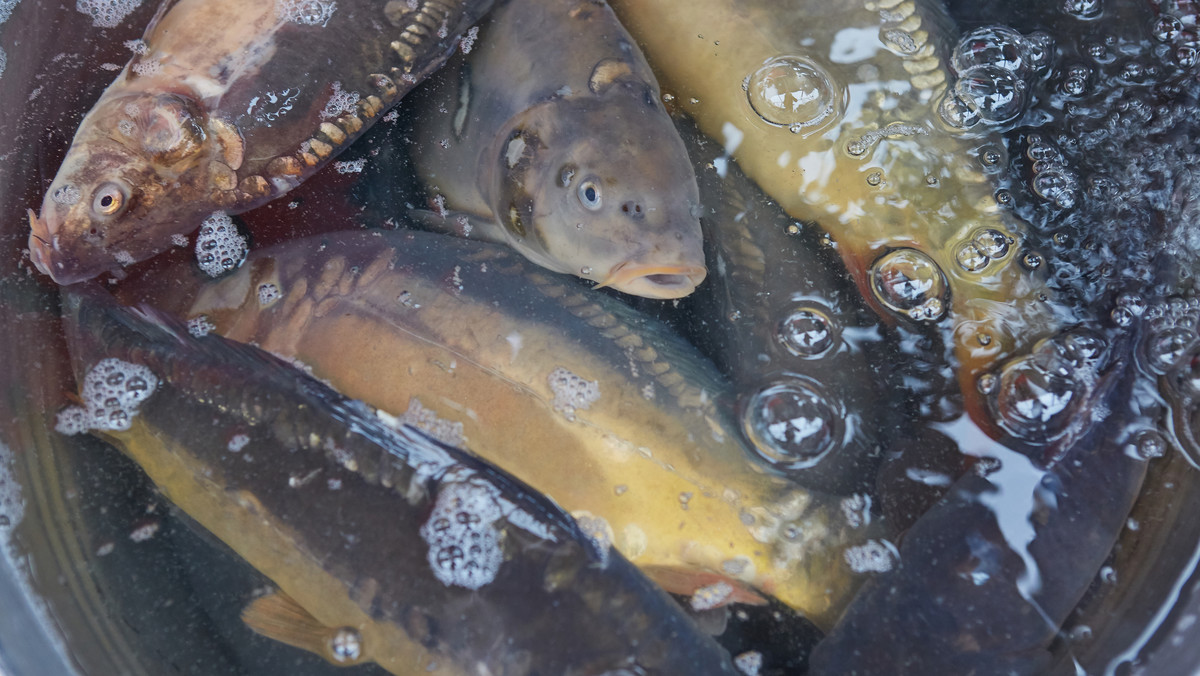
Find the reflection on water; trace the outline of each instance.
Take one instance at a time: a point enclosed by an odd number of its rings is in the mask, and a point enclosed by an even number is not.
[[[1052,3],[1045,7],[892,3],[821,5],[704,0],[685,13],[666,1],[613,2],[656,70],[668,108],[678,116],[699,176],[709,278],[695,295],[674,304],[608,296],[666,321],[714,363],[734,391],[719,402],[719,428],[775,481],[837,498],[821,522],[796,506],[747,504],[745,538],[757,538],[791,566],[818,533],[869,528],[845,553],[846,592],[862,584],[854,602],[825,592],[828,617],[809,611],[828,636],[814,652],[813,673],[894,673],[899,659],[912,671],[1012,668],[1019,672],[1135,673],[1169,654],[1173,639],[1155,636],[1160,624],[1186,637],[1187,623],[1170,605],[1189,601],[1195,564],[1199,400],[1200,304],[1192,292],[1198,252],[1195,54],[1200,17],[1191,3]],[[84,673],[323,673],[325,662],[246,631],[238,614],[271,583],[172,508],[125,458],[99,441],[53,433],[53,419],[77,389],[66,362],[55,287],[28,263],[24,209],[39,204],[80,118],[102,90],[155,9],[134,3],[100,23],[70,7],[48,9],[29,1],[1,4],[0,99],[0,167],[4,391],[0,404],[0,529],[12,564],[46,604],[45,620],[65,636]],[[240,258],[238,226],[249,232],[252,250],[348,225],[393,228],[411,206],[425,206],[404,153],[405,114],[380,125],[340,158],[358,171],[323,172],[281,200],[244,215],[243,224],[211,222],[194,249],[217,273]],[[748,666],[759,653],[762,674],[799,670],[817,637],[809,625],[782,641],[759,609],[734,605],[697,618]],[[189,295],[191,246],[137,267],[114,289],[163,304]],[[704,499],[671,484],[672,514],[705,514]],[[606,466],[602,505],[641,485]],[[612,539],[630,558],[654,550],[622,527]],[[506,332],[499,349],[512,362],[531,344]],[[435,310],[415,287],[395,294],[402,306]],[[763,586],[736,556],[722,574]],[[782,583],[775,593],[803,609]],[[33,26],[59,40],[35,40]]]

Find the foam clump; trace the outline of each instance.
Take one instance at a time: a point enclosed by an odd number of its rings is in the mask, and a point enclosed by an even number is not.
[[[119,431],[128,430],[140,404],[153,394],[158,384],[158,379],[147,367],[111,358],[98,362],[85,376],[81,394],[82,406],[70,406],[58,415],[55,430],[61,433],[71,435],[93,430],[108,430]]]
[[[428,560],[436,578],[448,586],[458,586],[470,589],[478,589],[494,580],[503,560],[499,532],[494,524],[502,515],[495,488],[485,483],[468,481],[444,483],[439,491],[435,505],[427,521],[421,527],[420,533],[429,545]]]
[[[247,240],[239,232],[228,215],[222,212],[215,212],[202,223],[197,239],[195,250],[197,262],[202,270],[211,277],[218,277],[240,266],[244,261],[248,252]]]
[[[548,375],[548,384],[554,396],[552,405],[555,410],[561,413],[569,420],[574,420],[575,412],[580,409],[588,409],[592,403],[598,400],[600,396],[598,381],[589,381],[577,375],[562,367],[558,367]]]
[[[91,17],[95,27],[106,28],[116,27],[131,13],[141,5],[141,0],[76,0],[76,10]]]

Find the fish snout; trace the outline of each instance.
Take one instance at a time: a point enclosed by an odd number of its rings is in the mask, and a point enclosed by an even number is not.
[[[617,265],[610,272],[608,276],[597,288],[610,287],[622,292],[638,296],[657,299],[677,299],[691,294],[707,275],[707,268],[701,265],[683,263],[667,265],[626,262]]]
[[[96,273],[88,274],[76,261],[64,256],[57,246],[58,229],[53,219],[40,218],[31,208],[27,212],[31,230],[28,242],[31,261],[38,271],[48,276],[57,284],[68,285],[90,278]]]

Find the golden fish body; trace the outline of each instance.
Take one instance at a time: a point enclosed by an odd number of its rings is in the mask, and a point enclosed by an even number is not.
[[[447,71],[421,107],[415,126],[413,153],[416,169],[447,213],[429,219],[437,228],[507,243],[535,262],[557,272],[576,275],[630,294],[655,298],[676,298],[688,295],[705,277],[696,180],[686,152],[662,104],[658,84],[640,52],[606,4],[583,0],[508,0],[487,17],[471,53]]]
[[[284,194],[320,168],[445,59],[460,33],[489,7],[488,0],[425,0],[421,2],[309,2],[177,0],[165,2],[135,49],[135,55],[84,118],[37,215],[29,210],[31,255],[36,266],[61,284],[71,283],[139,261],[179,244],[211,213],[245,211]],[[314,60],[313,52],[329,56]]]
[[[258,252],[237,274],[203,289],[189,313],[195,322],[211,322],[221,334],[300,361],[348,395],[461,436],[468,448],[534,485],[603,534],[638,566],[712,572],[771,593],[825,627],[830,625],[858,583],[843,557],[846,548],[874,536],[881,524],[855,529],[842,512],[840,498],[800,489],[776,474],[743,445],[728,422],[731,394],[689,346],[612,299],[536,269],[504,248],[426,233],[373,233],[332,234]]]
[[[79,380],[81,406],[65,410],[58,425],[64,433],[91,429],[114,443],[139,464],[168,498],[276,584],[282,593],[254,599],[242,616],[254,630],[346,665],[374,661],[392,673],[505,674],[608,673],[622,668],[652,674],[734,674],[728,655],[693,626],[678,605],[605,544],[581,530],[561,509],[523,484],[464,451],[434,441],[411,428],[387,424],[370,408],[348,399],[267,353],[214,336],[191,337],[184,326],[151,310],[122,308],[102,290],[73,290],[64,300],[68,341]]]
[[[998,135],[949,129],[937,109],[953,78],[940,55],[943,17],[924,3],[898,2],[820,4],[794,1],[785,4],[704,0],[681,12],[668,0],[614,0],[614,10],[639,42],[666,90],[709,137],[724,144],[728,155],[794,218],[815,221],[832,234],[864,297],[885,315],[919,323],[949,318],[964,396],[980,423],[989,426],[976,383],[981,374],[1060,328],[1043,279],[1020,264],[1025,225],[996,203],[986,170],[1005,165]],[[992,255],[975,256],[983,248]]]

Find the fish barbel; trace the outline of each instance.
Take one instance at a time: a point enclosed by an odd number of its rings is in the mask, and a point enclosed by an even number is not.
[[[423,232],[350,232],[310,238],[256,252],[238,272],[201,290],[187,315],[198,324],[302,363],[347,395],[464,438],[472,450],[531,484],[601,531],[638,566],[676,571],[652,577],[676,593],[692,594],[716,573],[738,588],[750,587],[772,594],[821,626],[830,626],[862,577],[848,568],[843,551],[881,533],[882,522],[854,528],[842,511],[842,497],[797,487],[745,446],[729,420],[733,400],[727,386],[698,354],[664,326],[569,278],[541,271],[505,247]]]
[[[415,125],[413,156],[417,171],[440,203],[438,213],[426,219],[434,228],[507,243],[537,264],[557,272],[579,276],[626,293],[653,298],[680,298],[690,293],[706,276],[698,217],[699,194],[689,158],[660,100],[658,84],[637,47],[605,3],[588,0],[511,0],[498,6],[482,24],[478,41],[468,56],[456,59],[423,103]]]
[[[254,630],[345,665],[374,661],[392,673],[505,674],[691,673],[734,674],[728,655],[686,619],[678,605],[605,544],[584,533],[560,508],[522,483],[462,450],[442,444],[408,427],[390,425],[365,405],[348,399],[270,354],[212,335],[195,339],[183,325],[152,310],[123,308],[98,288],[76,287],[64,297],[65,322],[83,405],[66,409],[58,420],[62,432],[95,431],[135,460],[171,501],[278,585],[279,592],[253,600],[242,617]]]
[[[270,0],[166,0],[135,50],[135,55],[84,118],[37,215],[29,209],[31,258],[39,270],[65,285],[151,257],[178,244],[213,212],[238,213],[280,197],[323,166],[446,58],[462,32],[490,6],[490,0],[434,0],[377,2],[368,0],[289,2]]]

